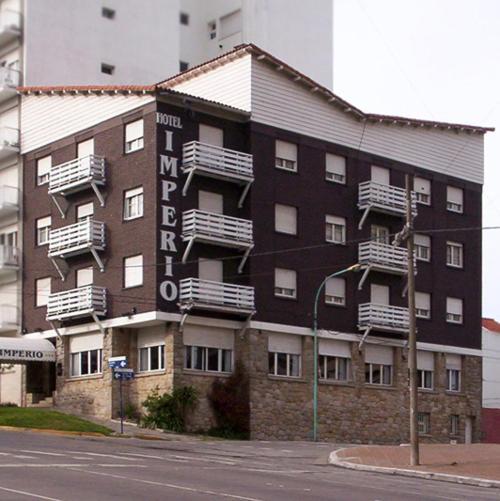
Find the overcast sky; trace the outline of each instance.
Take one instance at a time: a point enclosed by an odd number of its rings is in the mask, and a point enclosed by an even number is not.
[[[483,226],[500,225],[500,0],[334,0],[334,92],[365,111],[478,125],[497,127],[497,132],[487,134],[485,142],[485,181],[483,201]],[[500,230],[483,231],[483,316],[500,318]]]

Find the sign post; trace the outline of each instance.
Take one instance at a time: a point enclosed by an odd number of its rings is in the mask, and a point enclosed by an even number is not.
[[[119,381],[120,412],[120,433],[123,434],[123,423],[124,419],[123,402],[123,389],[122,385],[124,380],[132,380],[135,376],[134,370],[126,367],[128,365],[126,356],[118,356],[116,357],[110,357],[108,360],[109,366],[113,371],[113,378]]]

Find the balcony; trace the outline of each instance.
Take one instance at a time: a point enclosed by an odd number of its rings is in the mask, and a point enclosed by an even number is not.
[[[17,94],[16,88],[20,85],[21,81],[21,75],[20,71],[12,68],[6,67],[0,67],[0,103],[16,96]]]
[[[11,216],[19,212],[19,191],[16,187],[5,186],[0,186],[0,218]]]
[[[361,242],[358,247],[358,263],[366,266],[375,271],[379,271],[393,274],[402,275],[407,273],[408,261],[408,253],[406,248],[391,245],[375,241]]]
[[[396,216],[404,217],[406,213],[406,191],[405,189],[372,181],[368,181],[359,184],[358,193],[358,208],[365,211],[359,223],[359,229],[362,229],[363,224],[370,211],[370,210]],[[412,212],[415,217],[417,213],[415,193],[412,191]]]
[[[58,321],[88,317],[93,317],[97,323],[97,317],[106,315],[106,288],[90,285],[83,287],[77,288],[57,293],[50,294],[48,299],[46,320],[51,321]]]
[[[48,257],[52,260],[62,279],[65,278],[55,258],[61,258],[65,259],[74,256],[87,253],[91,253],[94,257],[101,271],[104,271],[104,266],[97,252],[105,249],[105,226],[103,222],[96,221],[92,219],[86,219],[86,220],[57,229],[51,230],[49,236],[49,244]]]
[[[22,17],[20,12],[15,11],[7,9],[2,9],[0,12],[0,47],[15,40],[20,37],[21,33]]]
[[[15,156],[19,153],[19,130],[15,128],[7,127],[0,127],[0,161]]]
[[[18,330],[20,325],[19,320],[19,312],[16,306],[4,304],[0,304],[0,333],[4,333]]]
[[[193,244],[196,242],[206,243],[226,247],[245,250],[239,269],[241,271],[247,258],[253,246],[253,224],[251,220],[241,219],[220,214],[207,212],[199,210],[191,210],[183,212],[182,233],[182,240],[188,243],[182,259],[184,264],[188,257]]]
[[[359,305],[358,312],[358,328],[365,331],[365,336],[372,330],[402,333],[407,333],[409,329],[409,315],[408,308],[372,303],[364,303]]]
[[[183,156],[182,171],[188,175],[182,193],[185,196],[194,175],[197,174],[205,177],[209,177],[226,181],[238,184],[244,187],[237,206],[241,207],[252,183],[254,179],[253,172],[253,156],[250,154],[198,142],[198,140],[183,144]]]
[[[16,247],[4,245],[0,245],[0,278],[5,276],[16,272],[19,270],[20,260],[20,253],[18,248]]]
[[[198,309],[215,311],[239,314],[249,316],[253,314],[255,309],[254,296],[254,287],[204,280],[193,278],[188,278],[180,281],[180,298],[179,302],[181,310],[185,313],[192,309]]]

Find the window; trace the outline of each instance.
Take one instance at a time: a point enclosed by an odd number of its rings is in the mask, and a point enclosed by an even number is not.
[[[51,226],[51,216],[47,216],[36,220],[36,244],[40,246],[42,245],[46,245],[49,243],[49,239]]]
[[[215,214],[223,214],[224,199],[222,194],[200,190],[198,193],[198,208],[203,211]]]
[[[292,143],[276,140],[275,145],[276,152],[275,157],[275,166],[280,169],[287,170],[293,172],[297,172],[297,145]]]
[[[208,23],[208,31],[209,39],[212,40],[216,38],[217,34],[217,25],[215,20],[213,20]]]
[[[10,231],[8,232],[0,233],[0,245],[3,245],[7,247],[17,247],[18,235],[17,231]]]
[[[36,161],[36,181],[37,187],[49,183],[50,170],[52,165],[52,160],[50,155],[45,157],[41,158]]]
[[[115,14],[116,14],[115,10],[107,7],[103,7],[102,10],[102,17],[111,20],[115,18]]]
[[[88,203],[77,206],[76,211],[76,217],[78,222],[83,222],[92,219],[92,218],[94,214],[94,210],[93,202]]]
[[[456,392],[461,392],[461,377],[462,361],[460,355],[452,354],[446,354],[446,387],[447,391]]]
[[[421,434],[430,434],[430,413],[419,412],[417,413],[418,433]]]
[[[459,415],[450,415],[450,435],[455,435],[455,436],[459,435]]]
[[[417,202],[423,205],[431,205],[431,184],[430,180],[418,177],[414,177],[414,190],[416,197]]]
[[[157,346],[153,346],[143,347],[139,348],[139,371],[141,372],[161,370],[165,369],[165,345],[159,345]]]
[[[220,41],[226,38],[241,32],[242,28],[242,14],[240,9],[224,16],[220,18]]]
[[[326,156],[326,169],[325,178],[326,180],[341,184],[346,184],[346,158],[344,157],[327,153]]]
[[[292,235],[297,235],[297,211],[296,207],[285,205],[279,204],[275,204],[275,231]]]
[[[346,240],[346,222],[345,218],[328,215],[326,215],[326,235],[325,237],[327,242],[330,242],[338,244],[345,244]]]
[[[346,283],[344,278],[334,277],[328,279],[325,285],[325,302],[328,304],[343,306],[346,304]]]
[[[189,63],[184,61],[179,61],[179,71],[182,72],[183,72],[189,69]]]
[[[448,186],[447,189],[447,210],[452,212],[463,213],[463,190],[459,188]]]
[[[138,218],[143,216],[143,187],[141,186],[124,192],[124,203],[123,216],[124,220],[130,220]]]
[[[297,354],[284,353],[278,352],[268,352],[269,370],[269,374],[275,376],[300,377],[301,371],[301,356]]]
[[[417,292],[415,293],[416,313],[416,318],[431,319],[431,296],[429,293]]]
[[[94,140],[95,139],[91,138],[90,139],[80,142],[77,145],[77,157],[80,158],[84,158],[94,154]]]
[[[288,298],[297,298],[297,276],[295,271],[281,268],[276,268],[275,271],[275,289],[274,287],[275,296],[279,297]]]
[[[390,185],[390,170],[386,168],[374,165],[371,165],[371,181],[380,184],[386,185]]]
[[[135,287],[143,285],[143,255],[137,255],[130,257],[124,259],[124,287],[126,288]]]
[[[199,141],[202,143],[223,148],[224,144],[224,133],[223,129],[200,123],[199,126]]]
[[[422,389],[433,390],[434,363],[434,356],[433,352],[417,350],[417,367],[418,387]]]
[[[365,381],[367,384],[380,385],[392,385],[393,373],[393,349],[390,347],[371,344],[367,344],[365,350]]]
[[[88,268],[83,268],[76,271],[76,287],[82,287],[90,285],[94,284],[93,283],[93,267],[86,267]]]
[[[331,356],[319,355],[319,365],[320,379],[343,381],[349,381],[351,378],[351,360],[348,358]]]
[[[71,353],[71,376],[75,377],[102,373],[102,349],[95,349],[91,350],[74,353]]]
[[[199,259],[198,264],[198,273],[199,279],[204,280],[216,282],[223,282],[223,261],[215,259]]]
[[[115,66],[110,64],[105,63],[101,63],[101,73],[109,75],[113,75],[115,70]]]
[[[423,261],[430,262],[431,258],[431,239],[428,235],[415,234],[414,238],[414,242],[415,256],[417,260]]]
[[[376,225],[372,225],[371,228],[371,240],[388,245],[390,242],[389,230],[387,227]]]
[[[129,123],[125,125],[125,153],[130,153],[142,149],[144,146],[144,122],[142,118],[133,122]]]
[[[463,268],[463,244],[455,242],[448,241],[446,245],[446,264],[449,266],[459,268]]]
[[[185,346],[185,368],[195,370],[215,372],[232,372],[232,350],[219,348],[194,346]]]
[[[463,300],[458,298],[446,297],[446,321],[450,323],[463,324]]]
[[[184,12],[180,12],[180,24],[183,25],[189,25],[189,14],[188,14]]]
[[[36,307],[47,306],[49,296],[51,292],[51,280],[50,276],[45,278],[36,279],[35,284],[36,296],[35,305]]]

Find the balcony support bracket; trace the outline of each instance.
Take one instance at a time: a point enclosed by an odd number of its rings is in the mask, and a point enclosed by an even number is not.
[[[238,269],[238,273],[240,273],[241,274],[251,251],[253,249],[253,245],[247,248],[243,256],[239,266]]]
[[[103,325],[97,316],[95,312],[92,312],[91,315],[94,321],[97,325],[101,333],[102,333],[104,337],[106,333]]]
[[[367,336],[368,336],[372,329],[372,327],[370,326],[366,328],[360,341],[358,348],[358,349],[360,352],[365,341]]]
[[[249,314],[249,315],[246,319],[242,327],[239,332],[240,339],[243,339],[247,329],[249,328],[252,317],[255,315],[255,312],[253,312]]]
[[[362,290],[362,288],[370,272],[372,267],[369,264],[365,269],[361,278],[358,285],[358,290]]]
[[[181,320],[179,326],[179,332],[183,332],[184,326],[185,323],[189,314],[189,309],[188,309],[184,311],[183,310]]]
[[[191,183],[193,177],[195,173],[195,168],[192,168],[189,172],[187,178],[183,187],[182,194],[184,197],[185,195],[186,197],[187,191]]]
[[[250,188],[253,181],[249,181],[245,186],[238,202],[238,208],[240,208],[242,207]]]
[[[191,238],[190,238],[188,242],[182,258],[182,263],[185,264],[186,262],[192,247],[194,243],[195,238],[193,237]]]
[[[95,182],[90,182],[91,186],[97,197],[102,207],[106,206],[105,205],[105,200],[103,195],[99,189],[99,188]]]
[[[51,197],[53,201],[60,213],[62,218],[65,219],[66,217],[66,212],[62,207],[57,198],[55,195],[51,194]]]
[[[53,321],[49,321],[49,325],[50,324],[52,328],[55,332],[58,337],[58,338],[62,339],[62,335],[60,333],[58,328]]]
[[[60,276],[62,281],[65,281],[66,276],[65,275],[63,271],[56,258],[52,257],[50,259],[52,262],[57,271]]]
[[[102,261],[95,248],[94,247],[90,247],[90,251],[92,254],[101,272],[104,272],[104,265]]]
[[[368,205],[365,210],[358,225],[358,229],[361,230],[365,221],[369,214],[371,207],[372,206]]]

